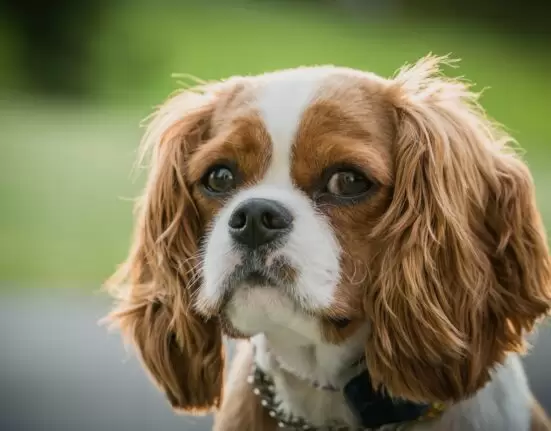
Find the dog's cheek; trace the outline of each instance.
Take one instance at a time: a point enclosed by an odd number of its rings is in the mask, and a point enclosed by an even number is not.
[[[381,246],[371,234],[373,229],[389,207],[392,196],[391,187],[380,187],[376,193],[365,201],[352,206],[331,208],[327,213],[336,237],[343,252],[340,259],[341,279],[336,291],[332,310],[339,310],[340,316],[352,320],[369,318],[365,314],[363,303],[366,292],[373,283],[373,277],[377,277],[377,271],[374,262],[374,258]]]

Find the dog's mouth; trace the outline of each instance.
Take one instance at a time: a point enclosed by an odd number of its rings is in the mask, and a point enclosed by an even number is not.
[[[266,287],[272,286],[275,284],[273,278],[260,271],[255,270],[244,276],[242,281],[246,284],[251,286]]]
[[[289,287],[295,283],[297,271],[284,257],[277,257],[269,260],[253,254],[242,260],[241,264],[235,267],[227,280],[230,290],[242,287]]]
[[[288,298],[299,307],[299,303],[296,299],[295,285],[298,271],[291,266],[285,258],[276,258],[269,260],[255,258],[253,257],[244,259],[233,270],[224,281],[225,285],[224,289],[225,293],[223,298],[219,306],[219,310],[223,311],[233,300],[237,295],[246,291],[264,291],[269,295],[277,297]]]

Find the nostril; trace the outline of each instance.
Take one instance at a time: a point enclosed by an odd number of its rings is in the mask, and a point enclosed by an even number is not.
[[[273,230],[285,229],[285,228],[289,227],[289,221],[282,215],[271,211],[267,211],[262,214],[261,219],[262,224],[267,228]]]
[[[230,218],[229,222],[228,223],[230,228],[235,229],[243,229],[245,226],[247,222],[247,216],[245,212],[243,211],[235,211]]]
[[[264,226],[271,229],[272,228],[274,228],[272,226],[274,218],[272,214],[268,212],[264,212],[261,217],[261,221]]]

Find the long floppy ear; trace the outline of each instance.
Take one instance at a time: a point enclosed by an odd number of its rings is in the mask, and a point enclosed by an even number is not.
[[[223,349],[221,332],[218,321],[214,319],[207,320],[197,315],[192,306],[193,293],[199,283],[196,258],[198,243],[203,227],[183,174],[185,161],[188,155],[201,141],[208,131],[213,102],[208,94],[185,91],[168,100],[153,117],[143,139],[143,155],[149,154],[151,161],[146,187],[137,209],[137,220],[132,247],[128,258],[108,283],[119,304],[109,318],[120,326],[125,337],[136,346],[146,368],[164,392],[174,408],[192,412],[201,412],[220,406],[223,381]]]
[[[524,348],[523,336],[549,311],[551,302],[551,265],[544,228],[537,209],[532,178],[527,168],[511,148],[512,139],[487,119],[473,92],[461,81],[439,75],[439,58],[427,57],[412,67],[403,69],[389,84],[389,94],[396,113],[395,188],[390,207],[373,232],[373,239],[380,244],[380,252],[375,258],[378,277],[366,295],[365,306],[373,321],[373,329],[366,352],[369,367],[376,384],[384,384],[390,392],[416,400],[441,401],[457,400],[473,394],[489,380],[492,368],[503,361],[508,352],[521,352]]]

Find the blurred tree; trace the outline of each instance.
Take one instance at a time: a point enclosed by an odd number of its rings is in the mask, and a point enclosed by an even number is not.
[[[314,4],[321,6],[333,6],[352,10],[359,14],[366,13],[398,13],[408,16],[437,17],[457,19],[462,19],[467,22],[477,22],[503,32],[545,38],[551,37],[551,27],[549,23],[551,16],[543,1],[531,0],[520,2],[516,0],[262,0],[269,3]]]
[[[126,7],[135,7],[139,2],[150,4],[151,0],[0,0],[0,17],[9,24],[10,37],[16,38],[14,55],[10,54],[10,60],[16,56],[19,61],[12,70],[17,70],[17,82],[27,87],[28,91],[46,93],[74,95],[82,94],[89,87],[87,81],[94,77],[87,76],[89,46],[104,13],[111,14],[118,3],[127,2]],[[521,4],[517,1],[503,0],[272,0],[156,0],[155,8],[172,3],[180,5],[187,3],[232,4],[267,3],[295,5],[302,4],[320,8],[329,7],[345,9],[358,16],[378,17],[384,15],[422,16],[427,18],[464,19],[465,31],[469,31],[469,24],[478,21],[485,26],[489,25],[508,33],[523,35],[535,35],[548,41],[551,35],[550,16],[542,2],[537,4],[535,0],[526,0]]]
[[[495,30],[521,36],[533,36],[548,40],[551,36],[551,28],[549,24],[551,17],[547,7],[543,1],[533,0],[520,1],[515,0],[400,0],[401,6],[406,14],[459,19],[472,22],[478,22]]]
[[[90,34],[98,20],[105,1],[101,0],[52,0],[48,1],[34,0],[0,0],[0,14],[10,21],[10,25],[17,33],[19,40],[22,78],[29,90],[44,93],[58,93],[70,95],[81,94],[84,90],[84,72],[86,65],[86,48]]]

